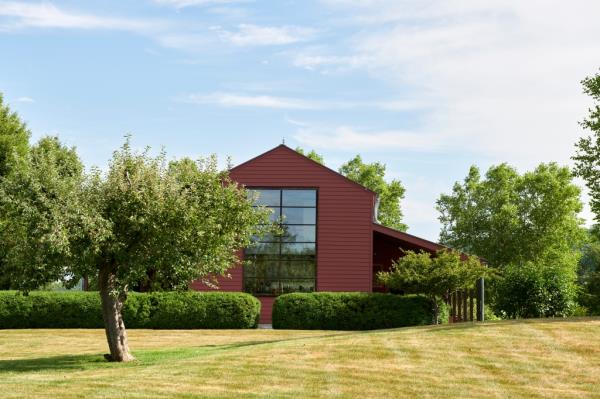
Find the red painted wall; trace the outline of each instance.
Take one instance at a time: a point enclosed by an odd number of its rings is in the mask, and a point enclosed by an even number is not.
[[[242,267],[236,266],[228,270],[228,272],[232,278],[218,277],[218,291],[231,291],[238,292],[243,290],[243,274]],[[195,281],[190,284],[190,288],[200,291],[208,291],[212,289],[203,284],[199,281]],[[237,255],[241,258],[243,254],[243,251],[239,251]]]
[[[248,187],[273,187],[314,188],[318,189],[317,215],[317,272],[316,291],[361,291],[370,292],[372,288],[372,228],[375,194],[359,185],[297,153],[292,149],[281,145],[231,170],[232,179]],[[232,279],[221,279],[221,291],[242,291],[243,276],[241,268],[235,268],[230,271]],[[270,322],[272,298],[262,298],[263,308],[262,321]],[[193,283],[192,287],[200,290],[205,289],[201,284]]]
[[[372,225],[373,209],[375,197],[373,193],[286,147],[280,146],[232,170],[231,175],[232,179],[249,187],[277,187],[318,188],[317,219],[317,291],[371,291]]]

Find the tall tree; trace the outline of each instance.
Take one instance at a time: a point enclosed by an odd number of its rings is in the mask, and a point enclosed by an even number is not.
[[[19,166],[23,166],[25,156],[28,150],[30,133],[26,126],[21,120],[17,114],[11,111],[7,104],[4,103],[2,94],[0,92],[0,181]],[[4,270],[3,251],[3,243],[0,241],[0,289],[6,289],[10,288],[10,282]],[[0,207],[0,225],[4,222],[1,220],[5,217],[5,213]]]
[[[112,361],[128,361],[134,359],[129,349],[122,311],[130,286],[146,278],[150,269],[176,287],[185,288],[192,280],[200,279],[214,285],[216,275],[222,275],[239,260],[235,251],[250,244],[252,235],[261,232],[269,217],[264,210],[253,208],[243,189],[230,180],[226,172],[219,171],[214,157],[197,161],[183,160],[168,164],[164,153],[152,158],[147,151],[140,153],[133,152],[128,139],[121,149],[115,152],[107,172],[103,173],[96,169],[84,179],[79,173],[71,173],[62,160],[62,154],[75,152],[56,145],[62,151],[41,151],[39,160],[31,163],[36,166],[20,173],[0,188],[0,204],[7,207],[11,222],[0,227],[1,239],[11,238],[9,242],[11,275],[23,290],[32,289],[46,282],[61,278],[97,275],[106,334],[110,353],[105,357]]]
[[[590,193],[590,206],[595,215],[595,220],[600,223],[600,73],[586,78],[581,82],[585,93],[593,99],[593,105],[588,111],[588,116],[581,122],[581,126],[592,133],[588,136],[580,138],[576,145],[576,153],[573,157],[575,164],[575,171],[576,175],[583,178]]]
[[[74,194],[79,188],[83,180],[83,168],[75,151],[62,145],[57,138],[48,137],[42,139],[34,145],[26,156],[27,167],[19,168],[0,181],[0,207],[5,218],[0,224],[0,239],[3,251],[3,275],[9,278],[13,287],[25,291],[33,290],[48,282],[55,281],[65,278],[72,280],[73,275],[64,271],[63,264],[73,261],[69,242],[76,239],[81,232],[76,223],[80,211]]]
[[[553,164],[540,164],[535,170],[521,175],[513,168],[505,164],[491,167],[482,180],[478,168],[472,167],[463,183],[456,183],[451,195],[441,195],[437,202],[442,228],[440,236],[443,244],[484,258],[491,266],[499,269],[505,278],[492,285],[490,293],[494,310],[508,317],[530,317],[534,315],[564,315],[572,312],[576,293],[576,270],[580,254],[579,249],[585,237],[578,214],[583,207],[579,198],[580,190],[572,181],[573,177],[568,168]]]
[[[379,199],[378,218],[382,225],[402,231],[407,231],[407,225],[402,222],[403,216],[401,209],[400,202],[404,197],[405,189],[399,180],[393,180],[388,183],[385,179],[386,165],[378,162],[368,164],[363,162],[359,154],[339,168],[339,172],[348,178],[364,186],[377,193]]]
[[[550,251],[564,253],[576,252],[585,235],[581,227],[582,221],[578,215],[582,208],[580,200],[580,190],[572,181],[572,175],[568,168],[551,163],[539,165],[534,171],[519,175],[515,169],[505,164],[491,167],[482,180],[478,167],[472,167],[463,183],[455,183],[452,194],[439,196],[437,207],[442,228],[440,239],[443,244],[484,258],[493,266],[500,267],[509,264],[536,260]]]
[[[314,149],[308,152],[306,152],[300,147],[296,147],[295,151],[307,157],[320,164],[324,165],[324,159],[322,155],[317,153]]]

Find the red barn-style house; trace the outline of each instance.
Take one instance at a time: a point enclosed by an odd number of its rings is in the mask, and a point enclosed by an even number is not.
[[[445,247],[438,244],[380,225],[377,221],[377,195],[372,191],[284,145],[280,145],[230,170],[231,178],[248,189],[257,192],[256,204],[270,208],[272,220],[280,222],[283,234],[262,236],[257,243],[243,252],[243,256],[250,265],[233,267],[229,272],[232,278],[220,278],[219,289],[223,291],[243,291],[257,296],[262,304],[260,323],[271,323],[272,305],[277,294],[293,292],[333,291],[349,291],[370,292],[382,290],[376,285],[375,275],[378,271],[389,269],[393,260],[402,256],[402,250],[422,250],[434,252]],[[194,282],[191,287],[198,290],[210,290],[200,282]]]

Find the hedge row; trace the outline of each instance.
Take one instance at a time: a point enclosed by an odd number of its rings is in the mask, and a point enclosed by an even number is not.
[[[428,299],[421,296],[408,295],[404,296],[390,294],[342,293],[320,292],[322,293],[296,293],[281,295],[275,301],[273,307],[273,327],[280,329],[303,329],[366,330],[432,324],[434,314],[431,303]]]
[[[161,292],[159,293],[131,293],[124,305],[123,314],[125,325],[130,328],[175,329],[222,329],[257,328],[261,303],[253,296],[241,293],[209,292],[205,293],[191,292]],[[0,292],[0,329],[23,328],[103,328],[100,299],[98,292],[31,292],[28,296],[12,291]]]

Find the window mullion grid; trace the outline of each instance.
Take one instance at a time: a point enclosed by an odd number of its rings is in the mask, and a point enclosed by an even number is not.
[[[277,273],[279,292],[282,293],[283,291],[281,272],[282,266],[281,268],[282,260],[282,254],[283,236],[279,236],[279,254],[277,264]],[[279,227],[283,230],[283,190],[280,190],[280,199],[279,206],[280,204],[279,213]]]
[[[279,293],[283,293],[283,281],[284,277],[282,272],[283,266],[283,244],[291,244],[292,242],[283,242],[283,236],[280,236],[276,243],[278,247],[278,251],[276,253],[277,259],[275,263],[276,270],[275,275],[277,282],[276,286],[278,287]],[[279,206],[277,207],[279,211],[279,218],[278,225],[282,231],[284,226],[288,226],[288,224],[283,222],[283,208],[317,208],[316,204],[313,206],[284,206],[283,201],[283,189],[279,189]],[[258,278],[265,282],[269,280],[266,268],[260,278],[257,273],[254,279],[256,285]],[[316,226],[316,219],[314,223],[299,223],[289,224],[289,226]],[[316,236],[314,241],[300,242],[293,242],[299,244],[316,244]],[[306,280],[311,279],[305,276],[301,278]],[[277,208],[273,206],[272,208]],[[295,263],[295,261],[291,263]]]

